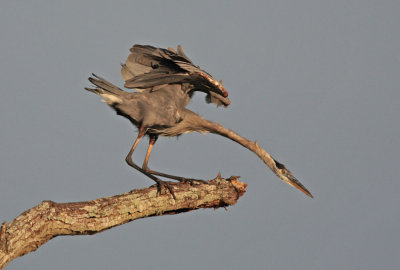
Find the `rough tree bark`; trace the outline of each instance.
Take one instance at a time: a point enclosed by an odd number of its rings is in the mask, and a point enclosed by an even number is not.
[[[61,235],[83,235],[94,234],[131,221],[140,218],[170,214],[176,214],[202,208],[216,208],[234,205],[240,196],[244,194],[246,185],[235,178],[224,179],[217,177],[206,184],[202,183],[192,185],[181,183],[171,183],[176,197],[176,201],[167,191],[157,196],[157,188],[153,186],[110,197],[101,198],[86,202],[58,203],[50,201],[44,201],[40,204],[26,211],[9,223],[4,222],[1,227],[0,234],[0,269],[3,269],[12,260],[35,250],[54,237]]]

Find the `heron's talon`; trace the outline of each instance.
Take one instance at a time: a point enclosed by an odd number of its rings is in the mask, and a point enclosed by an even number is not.
[[[158,181],[160,182],[157,182],[157,191],[156,195],[158,196],[162,194],[162,187],[165,187],[170,193],[174,199],[175,200],[177,200],[174,192],[172,187],[171,187],[170,183],[162,181]]]
[[[203,184],[207,184],[207,181],[206,181],[199,179],[194,179],[190,178],[186,179],[184,177],[182,182],[189,183],[191,186]]]
[[[204,180],[188,178],[179,177],[181,178],[176,180],[180,181],[178,182],[186,183],[190,184],[192,186],[202,184],[207,184],[208,182]]]
[[[197,179],[192,179],[195,184],[197,181],[197,184],[208,184],[208,181]]]

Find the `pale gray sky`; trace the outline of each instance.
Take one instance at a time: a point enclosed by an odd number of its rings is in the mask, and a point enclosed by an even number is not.
[[[121,193],[154,183],[126,165],[124,159],[136,135],[136,131],[127,120],[116,115],[94,95],[83,90],[88,85],[87,78],[92,71],[122,87],[118,64],[126,59],[129,48],[136,43],[166,47],[181,44],[193,61],[218,79],[222,79],[233,104],[226,109],[206,105],[198,93],[189,108],[251,139],[255,139],[281,162],[285,163],[315,196],[314,200],[281,182],[254,154],[226,139],[213,135],[188,134],[176,139],[159,139],[153,153],[149,167],[170,173],[207,179],[215,177],[219,171],[225,176],[238,175],[250,186],[237,205],[226,210],[201,210],[180,215],[139,220],[93,236],[57,237],[34,252],[11,262],[7,269],[322,269],[398,269],[400,262],[399,163],[400,139],[400,1],[347,1],[146,1],[22,0],[1,2],[0,13],[0,218],[9,222],[25,210],[45,200],[64,202],[87,200]],[[133,157],[140,163],[144,157],[146,142]]]

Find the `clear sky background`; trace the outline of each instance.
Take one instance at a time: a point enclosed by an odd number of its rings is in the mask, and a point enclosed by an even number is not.
[[[188,107],[206,118],[220,123],[246,137],[255,140],[291,170],[315,196],[314,200],[280,181],[254,154],[231,141],[215,135],[188,134],[176,139],[160,138],[153,152],[149,167],[165,172],[205,179],[214,178],[220,171],[224,177],[239,174],[248,185],[247,192],[233,208],[214,210],[201,210],[178,215],[138,220],[93,236],[57,237],[37,250],[10,263],[7,269],[339,269],[399,269],[400,261],[400,183],[399,179],[400,127],[400,1],[343,0],[331,1],[312,0],[298,1],[92,1],[20,0],[1,2],[0,10],[0,219],[9,222],[21,213],[45,200],[64,202],[90,200],[152,185],[152,181],[126,165],[124,159],[137,133],[127,120],[118,116],[96,96],[82,89],[89,85],[87,78],[93,71],[121,87],[120,64],[126,58],[132,45],[137,43],[165,47],[181,44],[191,59],[218,79],[222,79],[233,103],[226,109],[205,104],[203,95],[198,93]],[[143,160],[147,144],[144,140],[133,158],[140,164]]]

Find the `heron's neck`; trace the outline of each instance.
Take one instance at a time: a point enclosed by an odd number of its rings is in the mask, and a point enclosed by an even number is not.
[[[231,130],[226,128],[220,124],[210,121],[192,112],[191,112],[185,120],[186,121],[192,126],[196,126],[196,130],[193,131],[206,132],[207,132],[220,135],[230,139],[253,151],[256,149],[251,149],[254,142],[253,142],[243,137]],[[250,149],[249,147],[250,144]]]
[[[299,182],[283,164],[277,161],[266,151],[255,142],[249,140],[215,122],[209,121],[193,113],[182,122],[188,121],[187,123],[196,129],[190,130],[192,131],[208,132],[221,135],[228,138],[236,142],[245,147],[256,154],[275,174],[285,182],[290,185],[299,189],[306,194],[311,197],[312,197],[311,193]]]
[[[264,149],[260,147],[256,141],[252,141],[245,138],[241,136],[235,132],[231,130],[226,128],[220,124],[207,120],[196,114],[192,116],[194,121],[192,122],[198,123],[199,127],[201,128],[202,132],[208,132],[220,135],[230,139],[238,143],[253,152],[257,155],[277,174],[278,174],[277,170],[279,169],[276,166],[275,161]]]

